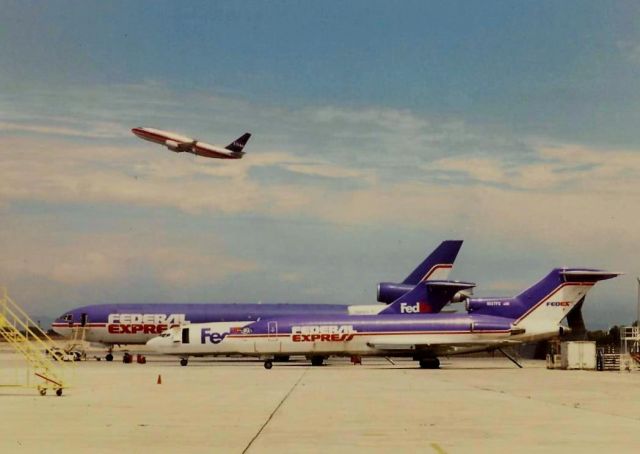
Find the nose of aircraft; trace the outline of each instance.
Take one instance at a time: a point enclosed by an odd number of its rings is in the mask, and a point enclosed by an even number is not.
[[[146,345],[150,348],[155,351],[158,351],[164,347],[166,347],[166,337],[157,336],[157,337],[152,338],[146,342]]]
[[[147,341],[146,344],[148,347],[155,348],[158,344],[158,343],[161,338],[159,337],[154,337]]]

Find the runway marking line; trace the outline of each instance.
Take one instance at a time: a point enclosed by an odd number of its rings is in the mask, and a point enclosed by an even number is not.
[[[267,419],[242,452],[242,454],[246,453],[261,434],[280,408],[288,398],[301,381],[306,374],[309,369],[306,369],[301,375],[284,397],[283,397],[279,403]]]
[[[436,451],[439,454],[447,454],[446,452],[439,444],[434,442],[435,443],[431,443],[431,446],[435,452]]]

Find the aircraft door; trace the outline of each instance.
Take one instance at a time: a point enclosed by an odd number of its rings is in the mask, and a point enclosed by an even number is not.
[[[278,330],[277,321],[271,321],[269,322],[268,323],[268,340],[273,341],[277,340]]]
[[[182,328],[182,340],[181,338],[182,344],[189,344],[190,340],[189,339],[189,328]]]

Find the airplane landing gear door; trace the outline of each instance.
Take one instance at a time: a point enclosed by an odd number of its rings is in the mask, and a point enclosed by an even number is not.
[[[277,321],[272,321],[268,322],[268,340],[271,341],[276,341],[278,338],[278,330]]]

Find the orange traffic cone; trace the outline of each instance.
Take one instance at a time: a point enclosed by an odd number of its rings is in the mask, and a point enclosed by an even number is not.
[[[162,384],[162,379],[160,374],[159,373],[157,380],[157,384]]]

